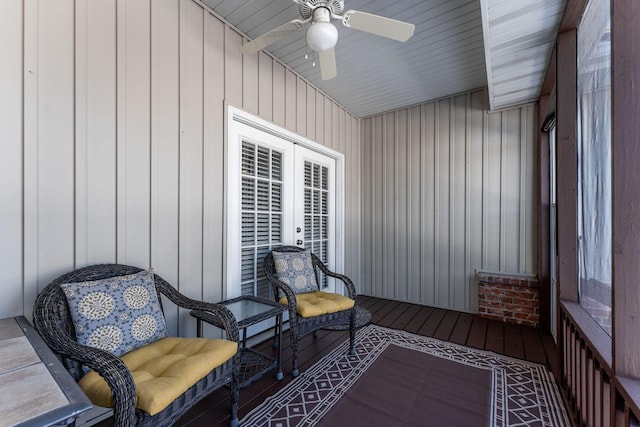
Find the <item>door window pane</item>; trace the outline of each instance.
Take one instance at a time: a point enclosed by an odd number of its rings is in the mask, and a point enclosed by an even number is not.
[[[310,249],[323,263],[328,264],[328,255],[327,251],[329,238],[328,221],[328,168],[323,165],[313,163],[305,159],[304,168],[304,198],[305,248]],[[321,273],[319,278],[321,288],[328,287],[327,277]]]
[[[269,287],[263,271],[263,260],[272,247],[281,245],[282,233],[282,204],[281,200],[282,192],[282,154],[274,150],[244,141],[242,145],[241,214],[242,221],[241,230],[241,294],[269,298]]]

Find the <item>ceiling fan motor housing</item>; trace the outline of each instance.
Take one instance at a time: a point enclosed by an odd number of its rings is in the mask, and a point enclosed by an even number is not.
[[[329,0],[331,1],[323,0],[306,0],[299,5],[299,12],[303,19],[308,19],[313,15],[313,11],[319,7],[323,7],[329,10],[333,14],[339,15],[344,9],[344,0]]]

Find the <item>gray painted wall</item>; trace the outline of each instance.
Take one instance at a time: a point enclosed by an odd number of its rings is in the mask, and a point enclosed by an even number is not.
[[[475,273],[479,270],[520,274],[534,274],[536,266],[535,171],[534,143],[537,132],[536,107],[532,105],[489,113],[486,91],[478,90],[362,119],[362,291],[368,295],[472,312],[476,311],[476,286]]]
[[[117,262],[152,268],[190,297],[217,301],[224,297],[223,271],[224,267],[224,101],[345,154],[346,168],[346,272],[359,282],[360,186],[359,119],[289,69],[266,54],[243,56],[239,50],[244,36],[192,0],[103,0],[11,1],[0,2],[0,61],[0,126],[3,130],[0,190],[0,290],[0,318],[23,314],[29,317],[37,292],[60,273],[88,264]],[[195,324],[187,314],[167,309],[169,330],[184,335],[195,335]]]
[[[77,267],[100,262],[120,262],[153,268],[188,296],[215,301],[224,297],[224,204],[224,102],[229,103],[345,154],[346,168],[346,272],[364,294],[470,311],[475,311],[475,271],[479,269],[515,273],[535,272],[534,166],[535,106],[489,113],[485,92],[480,90],[360,120],[289,69],[266,54],[243,56],[238,51],[244,37],[196,2],[184,0],[142,2],[131,0],[33,2],[10,0],[0,3],[0,24],[6,37],[0,38],[0,127],[3,131],[0,190],[0,290],[0,316],[29,315],[38,291],[57,275]],[[186,314],[168,310],[170,330],[192,336],[196,328]]]

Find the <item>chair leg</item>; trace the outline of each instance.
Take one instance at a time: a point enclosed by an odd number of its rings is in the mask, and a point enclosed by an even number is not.
[[[237,427],[239,424],[238,412],[239,390],[239,386],[238,382],[239,378],[238,366],[237,364],[232,375],[232,380],[230,386],[231,415],[230,427]],[[238,365],[240,361],[238,357],[237,363]]]
[[[274,329],[274,334],[272,346],[273,349],[277,349],[278,347],[278,339],[279,329],[282,327],[276,319],[276,323]]]
[[[299,374],[297,363],[297,347],[298,343],[297,336],[297,332],[293,326],[290,326],[290,337],[292,353],[292,365],[293,363],[292,376],[296,378]]]

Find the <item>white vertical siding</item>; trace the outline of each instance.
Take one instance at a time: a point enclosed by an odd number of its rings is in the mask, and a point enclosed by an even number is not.
[[[359,289],[363,289],[361,263],[362,239],[361,231],[362,209],[361,203],[362,197],[362,185],[361,152],[360,143],[361,139],[360,128],[360,121],[356,118],[344,112],[347,122],[345,139],[345,143],[347,150],[345,153],[345,176],[346,180],[345,195],[346,199],[345,224],[347,237],[345,251],[345,267],[348,275],[357,285]],[[357,238],[350,240],[350,237],[357,237]],[[353,142],[358,140],[358,144]]]
[[[421,198],[409,196],[415,194],[420,194],[422,186],[421,159],[423,152],[420,145],[422,128],[421,123],[421,107],[417,106],[411,108],[408,113],[407,132],[406,168],[407,184],[407,216],[406,245],[407,257],[406,261],[407,277],[407,301],[419,301],[421,297],[421,271],[422,267],[420,246],[421,236],[420,226],[421,222]]]
[[[101,262],[114,262],[116,258],[116,180],[104,177],[113,177],[116,172],[116,70],[114,63],[116,56],[116,38],[111,35],[116,22],[116,0],[98,2],[85,0],[76,2],[75,71],[75,166],[76,170],[75,185],[75,263],[79,265]]]
[[[476,310],[475,274],[477,270],[501,271],[507,273],[535,273],[534,160],[535,106],[528,106],[489,113],[485,91],[479,90],[362,119],[362,162],[363,292],[371,295],[472,312]]]
[[[224,136],[222,132],[224,119],[224,97],[225,89],[221,83],[224,79],[224,65],[220,58],[224,56],[224,35],[226,25],[218,19],[206,13],[205,21],[204,74],[204,104],[203,195],[204,212],[203,225],[203,291],[202,298],[209,301],[217,301],[223,298],[221,278],[223,277],[223,251],[222,238],[224,231],[224,173],[223,160],[221,154],[225,145]],[[260,92],[272,92],[271,85],[263,84],[268,87]],[[269,115],[271,110],[267,110],[264,114]]]
[[[243,95],[243,108],[247,111],[253,114],[259,114],[259,55],[247,55],[243,57],[242,69]],[[243,43],[247,42],[246,38]]]
[[[262,51],[258,52],[259,64],[259,72],[258,93],[259,109],[258,114],[262,117],[268,120],[273,120],[273,62],[272,58]]]
[[[203,111],[203,94],[204,70],[203,66],[204,26],[205,12],[190,0],[181,0],[180,19],[180,87],[179,190],[180,209],[179,214],[179,281],[181,292],[190,295],[202,296],[203,240],[203,150],[204,146],[203,129],[204,118]],[[195,329],[196,322],[185,312],[181,317],[184,321],[179,324],[179,335],[187,335]],[[247,68],[257,68],[257,63],[251,63]],[[253,80],[257,83],[257,72]]]
[[[22,153],[22,134],[23,130],[22,121],[23,100],[22,96],[23,78],[22,50],[23,30],[23,6],[21,0],[9,0],[4,3],[3,11],[0,15],[0,89],[3,100],[0,104],[0,127],[2,134],[0,169],[2,178],[0,186],[0,200],[2,204],[0,211],[0,262],[3,278],[0,287],[3,296],[0,300],[0,312],[7,316],[20,315],[23,310],[23,290],[22,261],[23,248],[22,233],[23,220],[22,199],[23,174]]]
[[[179,52],[180,6],[178,2],[165,2],[161,0],[153,0],[151,20],[151,124],[151,224],[151,263],[166,280],[173,284],[178,284],[179,198],[179,93]],[[164,304],[165,314],[170,333],[177,334],[178,316],[177,309],[169,304]]]
[[[467,177],[468,192],[467,201],[467,223],[468,255],[466,267],[469,273],[484,265],[483,232],[484,228],[483,219],[488,215],[486,206],[483,202],[484,186],[483,173],[485,162],[485,148],[488,134],[486,127],[485,94],[480,91],[471,93],[469,109],[467,116],[467,148],[468,158],[477,160],[468,162],[468,169],[469,173]],[[470,295],[470,308],[475,309],[476,300],[472,292],[476,291],[474,277],[468,277],[470,284],[468,288]]]
[[[421,257],[421,279],[418,284],[420,295],[419,301],[423,301],[427,304],[431,305],[435,304],[437,273],[436,262],[438,243],[436,238],[437,208],[437,193],[436,178],[438,171],[437,146],[434,142],[436,131],[436,103],[430,103],[421,106],[422,114],[420,125],[422,129],[420,144],[421,156],[420,174],[421,178],[420,194],[424,195],[418,198],[421,202],[421,209],[420,214],[422,219],[419,230],[420,239],[417,243]]]
[[[20,314],[30,315],[37,291],[59,274],[84,265],[102,262],[118,262],[153,268],[188,296],[216,301],[224,298],[224,101],[318,141],[318,134],[327,134],[327,145],[344,153],[347,164],[346,200],[347,204],[346,273],[358,280],[360,273],[359,243],[360,239],[360,120],[267,54],[244,56],[238,51],[244,37],[198,3],[188,0],[108,0],[97,2],[86,0],[9,0],[0,3],[0,22],[3,36],[0,40],[1,76],[0,122],[3,126],[0,192],[4,208],[0,211],[2,288],[5,295],[0,303],[0,318]],[[196,328],[187,315],[168,305],[166,314],[171,332],[193,336]]]
[[[297,124],[297,76],[291,70],[287,69],[285,73],[285,128],[290,129],[295,131]]]
[[[307,83],[301,77],[297,77],[296,88],[296,131],[298,134],[305,135],[307,134],[307,90],[306,91]]]
[[[24,301],[25,311],[30,307],[43,283],[43,271],[50,274],[63,273],[65,265],[73,265],[75,260],[74,193],[74,139],[75,135],[74,50],[74,0],[63,0],[54,2],[40,1],[25,2],[25,33],[24,50],[26,72],[24,84],[24,196]],[[6,203],[21,203],[18,199]],[[14,247],[14,243],[4,242]]]
[[[150,266],[151,196],[150,192],[151,180],[151,134],[151,92],[151,6],[150,2],[131,0],[117,0],[117,27],[114,35],[117,39],[116,69],[117,73],[117,217],[117,259],[119,263],[141,266]]]
[[[285,125],[285,67],[280,63],[272,60],[272,73],[273,81],[272,79],[273,91],[273,122],[278,125],[284,127]],[[318,140],[321,144],[323,142]]]
[[[306,107],[306,122],[307,138],[314,140],[316,135],[316,90],[314,86],[307,84]],[[349,138],[350,134],[345,137]]]

